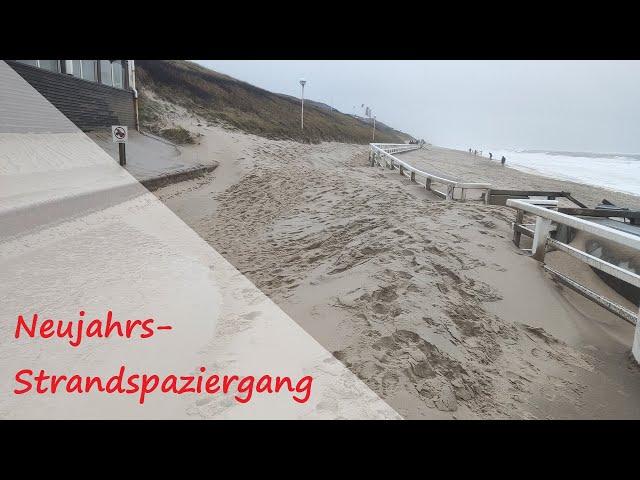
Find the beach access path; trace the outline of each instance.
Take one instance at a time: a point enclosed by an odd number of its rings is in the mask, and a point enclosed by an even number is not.
[[[202,177],[159,189],[154,193],[192,228],[402,416],[412,418],[640,418],[640,370],[630,355],[633,327],[580,296],[556,284],[536,263],[513,246],[511,225],[516,213],[510,208],[473,202],[446,202],[396,172],[368,165],[368,145],[329,143],[313,145],[267,139],[212,127],[198,127],[195,122],[184,126],[203,135],[203,144],[218,150],[219,169]],[[432,162],[436,170],[471,181],[487,181],[502,188],[565,189],[589,204],[607,198],[615,202],[622,198],[610,192],[529,175],[467,154],[428,146],[427,150],[400,154],[402,159]],[[566,264],[585,283],[608,289],[589,268]],[[225,153],[216,146],[223,137],[232,148]],[[610,288],[606,293],[623,302]]]
[[[215,167],[216,163],[208,155],[202,154],[201,150],[196,147],[183,148],[157,136],[144,132],[140,132],[130,129],[126,149],[127,162],[125,169],[139,181],[143,182],[164,177],[170,177],[177,174],[192,171],[197,172],[203,170],[203,167]],[[110,130],[105,129],[97,131],[89,132],[88,136],[112,157],[118,163],[118,145],[113,143]]]
[[[13,163],[4,163],[0,168],[2,175],[0,194],[0,218],[3,223],[3,235],[13,235],[57,221],[82,215],[144,193],[165,185],[197,177],[216,168],[217,164],[208,151],[197,145],[186,150],[157,138],[131,131],[127,148],[127,164],[123,167],[118,166],[117,145],[111,141],[111,131],[102,131],[85,133],[78,131],[71,133],[43,134],[4,134],[1,143],[6,150],[19,152],[13,156],[20,161]],[[103,150],[110,154],[112,159],[103,154]]]

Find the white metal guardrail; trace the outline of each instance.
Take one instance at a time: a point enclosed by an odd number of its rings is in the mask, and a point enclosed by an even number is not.
[[[388,168],[393,169],[399,168],[401,174],[405,176],[407,171],[412,181],[416,181],[416,177],[421,177],[425,179],[425,188],[432,191],[442,197],[451,200],[455,199],[459,191],[459,200],[465,200],[467,195],[467,190],[478,190],[486,199],[490,188],[490,184],[482,183],[465,182],[440,176],[418,169],[394,156],[393,153],[399,153],[421,148],[421,144],[380,144],[370,143],[370,157],[371,165],[378,165],[382,166],[383,161]],[[446,193],[431,188],[433,183],[437,183],[445,185],[447,189]]]
[[[520,212],[526,212],[537,216],[533,235],[532,256],[537,260],[543,263],[547,245],[558,249],[591,266],[625,282],[640,288],[640,275],[607,262],[560,241],[550,238],[549,234],[553,223],[560,224],[585,232],[596,237],[620,244],[632,249],[640,254],[640,237],[635,235],[546,208],[521,200],[509,199],[506,205],[516,209]],[[635,358],[640,364],[640,307],[637,315],[605,299],[574,281],[565,277],[552,269],[545,268],[557,278],[564,279],[563,283],[636,325],[635,334],[632,349]]]
[[[421,148],[421,144],[400,144],[378,143],[374,143],[369,145],[371,145],[376,147],[380,149],[389,154],[398,153],[419,149]]]

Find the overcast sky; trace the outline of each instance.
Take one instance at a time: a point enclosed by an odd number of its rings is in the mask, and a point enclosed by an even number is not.
[[[502,148],[541,149],[594,152],[640,153],[640,61],[259,61],[197,60],[200,64],[271,91],[300,96],[298,80],[302,77],[306,78],[305,97],[331,104],[343,112],[362,114],[361,104],[369,105],[378,119],[394,127],[438,145],[462,148]]]

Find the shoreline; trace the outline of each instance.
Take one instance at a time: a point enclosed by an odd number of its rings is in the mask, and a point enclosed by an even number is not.
[[[583,179],[565,176],[557,172],[545,171],[544,166],[538,163],[531,167],[513,160],[510,154],[540,154],[548,156],[555,156],[572,158],[611,159],[620,158],[610,154],[601,154],[578,152],[558,152],[539,150],[524,150],[520,151],[500,149],[494,149],[494,158],[490,160],[483,149],[483,156],[474,156],[467,151],[455,148],[437,147],[447,150],[452,150],[456,152],[469,155],[479,161],[483,160],[500,164],[500,156],[506,153],[507,160],[505,167],[514,169],[527,174],[559,181],[572,183],[586,187],[597,188],[640,198],[640,190],[635,191],[623,190],[609,186],[602,186]],[[640,157],[638,154],[629,154],[628,157]],[[640,159],[638,162],[638,175],[640,175]],[[568,165],[569,169],[574,165]]]
[[[609,191],[615,194],[622,194],[640,198],[640,193],[637,193],[600,186],[594,185],[589,183],[581,182],[566,178],[562,178],[548,174],[548,175],[543,172],[534,169],[521,166],[518,167],[506,164],[505,167],[510,168],[526,173],[533,175],[561,181],[573,183],[587,187],[596,188],[604,190]]]
[[[468,152],[430,145],[421,150],[403,153],[402,158],[410,162],[415,162],[416,166],[428,169],[442,171],[469,181],[486,182],[491,184],[493,189],[513,189],[569,191],[575,198],[595,207],[604,197],[619,206],[640,209],[640,195],[617,191],[602,187],[574,181],[560,179],[538,173],[525,172],[510,165],[508,158],[506,168],[501,165],[499,161],[473,155]]]

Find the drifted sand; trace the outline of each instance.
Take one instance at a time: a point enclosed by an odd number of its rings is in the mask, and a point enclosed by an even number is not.
[[[162,188],[155,193],[217,250],[405,418],[640,418],[640,370],[630,356],[633,327],[557,284],[535,262],[512,246],[510,224],[515,212],[507,207],[443,201],[396,173],[367,165],[368,147],[333,143],[314,145],[269,140],[213,127],[197,127],[193,121],[187,127],[204,135],[195,151],[221,163],[217,170],[206,177]],[[439,171],[477,181],[490,181],[500,188],[562,188],[590,205],[604,197],[630,206],[627,196],[525,174],[463,153],[430,147],[427,151],[402,154],[403,159],[424,163],[437,162]],[[554,265],[571,271],[612,298],[622,301],[593,275],[555,252],[548,256]]]

